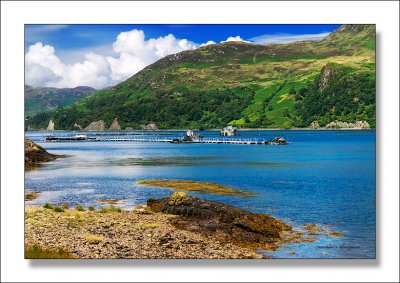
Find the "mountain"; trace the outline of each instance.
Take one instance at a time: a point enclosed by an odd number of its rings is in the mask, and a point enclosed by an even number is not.
[[[169,129],[176,128],[219,128],[228,124],[251,128],[275,128],[308,127],[314,119],[322,126],[334,120],[349,122],[365,119],[373,128],[375,124],[375,25],[344,25],[322,40],[264,45],[240,42],[228,42],[220,44],[214,44],[164,57],[123,82],[109,89],[98,91],[68,107],[28,119],[27,125],[36,128],[45,127],[50,119],[54,120],[57,129],[72,129],[75,123],[86,126],[93,121],[105,120],[107,128],[116,117],[122,128],[127,127],[137,128],[140,124],[156,123],[159,128]]]
[[[34,115],[38,113],[43,112],[49,111],[59,107],[63,107],[71,105],[77,101],[95,92],[96,89],[89,87],[85,86],[81,86],[74,88],[64,88],[38,87],[33,87],[25,84],[25,117]]]

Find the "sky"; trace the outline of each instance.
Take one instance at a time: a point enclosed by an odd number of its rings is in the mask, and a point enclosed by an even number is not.
[[[32,86],[51,87],[66,87],[89,86],[99,89],[114,85],[130,77],[148,65],[168,55],[187,50],[192,50],[208,44],[216,44],[227,41],[244,41],[256,44],[284,43],[305,40],[320,40],[341,25],[181,25],[169,25],[25,25],[25,83]]]

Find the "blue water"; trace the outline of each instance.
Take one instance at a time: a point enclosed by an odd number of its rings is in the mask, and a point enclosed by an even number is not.
[[[72,206],[79,204],[101,206],[95,199],[119,199],[127,201],[122,205],[128,209],[136,205],[145,203],[148,198],[153,197],[157,198],[170,195],[171,189],[145,187],[134,183],[138,180],[162,178],[169,179],[185,179],[221,183],[235,188],[254,192],[256,196],[221,196],[202,194],[196,195],[206,198],[219,201],[259,213],[266,213],[283,220],[296,227],[309,223],[334,226],[334,230],[344,235],[345,238],[322,236],[315,242],[282,246],[278,251],[269,253],[270,256],[280,258],[375,258],[375,131],[241,131],[241,138],[249,137],[270,139],[280,135],[293,143],[286,146],[256,145],[143,143],[120,142],[43,142],[44,132],[26,132],[27,136],[47,149],[51,153],[68,155],[65,157],[46,163],[34,170],[25,173],[25,191],[41,191],[40,197],[30,204],[41,205],[45,203],[60,204],[67,202]],[[207,136],[215,136],[217,132],[202,132]],[[75,133],[55,133],[68,136]]]

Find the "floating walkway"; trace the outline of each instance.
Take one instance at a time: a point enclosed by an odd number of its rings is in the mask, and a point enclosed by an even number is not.
[[[100,137],[89,137],[83,138],[82,136],[76,137],[62,137],[48,136],[44,138],[44,141],[49,142],[79,141],[89,142],[87,141],[96,142],[162,142],[166,143],[189,144],[197,144],[201,143],[212,144],[236,144],[259,145],[267,144],[272,145],[283,145],[288,143],[282,138],[276,138],[272,140],[268,140],[255,138],[197,138],[189,140],[182,139],[178,138],[162,137]]]

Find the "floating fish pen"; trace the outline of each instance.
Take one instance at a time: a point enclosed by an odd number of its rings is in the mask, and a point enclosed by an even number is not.
[[[231,144],[254,145],[285,145],[289,143],[283,138],[279,137],[272,140],[268,140],[256,138],[225,138],[221,137],[217,138],[203,138],[205,137],[187,138],[187,136],[182,138],[160,137],[89,137],[86,135],[76,135],[71,137],[65,136],[46,136],[43,141],[50,142],[56,142],[79,141],[106,142],[159,142],[179,144],[200,144],[198,143],[207,144]]]

